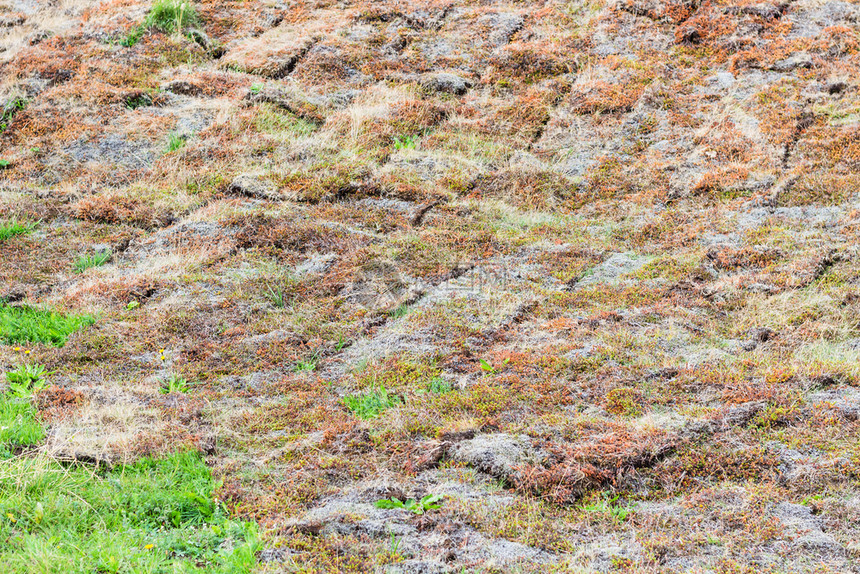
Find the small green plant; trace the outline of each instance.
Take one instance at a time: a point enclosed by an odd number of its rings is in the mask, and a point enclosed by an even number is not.
[[[0,133],[6,130],[9,126],[14,116],[26,107],[27,101],[22,98],[14,98],[6,104],[0,112]]]
[[[263,84],[257,83],[255,83],[250,87],[249,91],[253,94],[259,94],[262,90],[263,88]]]
[[[824,498],[822,494],[816,494],[805,497],[801,500],[800,504],[806,506],[813,506],[821,502]]]
[[[391,556],[395,556],[399,554],[400,546],[403,538],[397,538],[393,530],[389,524],[389,553]]]
[[[11,166],[11,162],[8,160],[4,159],[0,159],[0,169],[5,169]]]
[[[340,334],[337,342],[335,345],[335,350],[336,352],[340,352],[342,350],[348,345],[348,341],[344,338],[342,334]]]
[[[438,495],[426,495],[419,500],[409,499],[404,502],[396,498],[378,500],[375,504],[376,507],[382,509],[396,509],[394,508],[404,509],[418,515],[423,514],[428,511],[441,508],[441,502],[445,496],[437,494]]]
[[[196,25],[198,21],[196,10],[190,2],[183,0],[155,0],[144,22],[144,27],[149,28],[154,28],[166,33],[173,33],[180,34],[185,28]]]
[[[141,107],[145,107],[153,105],[153,100],[151,96],[147,94],[143,93],[139,93],[126,98],[126,108],[130,110],[134,110]]]
[[[264,295],[269,302],[275,307],[281,309],[285,308],[288,303],[288,291],[281,286],[277,285],[269,285],[264,292]]]
[[[716,545],[720,546],[724,543],[717,537],[709,533],[707,534],[706,535],[706,540],[708,544]]]
[[[441,377],[435,377],[429,381],[428,386],[428,391],[435,394],[439,395],[448,393],[452,391],[452,384],[448,381]]]
[[[73,269],[75,273],[82,273],[88,269],[101,266],[107,263],[110,259],[112,255],[110,251],[105,251],[92,254],[87,254],[79,256],[75,261],[73,265]]]
[[[169,376],[162,379],[159,392],[163,394],[182,393],[187,393],[190,389],[191,384],[184,378],[175,374]]]
[[[320,358],[320,350],[316,350],[309,358],[297,361],[296,365],[294,370],[297,372],[312,371],[316,369],[319,364]]]
[[[348,409],[360,418],[365,420],[378,417],[381,413],[389,408],[394,407],[402,403],[401,399],[395,395],[390,395],[385,387],[381,387],[360,395],[350,395],[344,398],[344,402]]]
[[[14,344],[31,342],[38,343],[45,343],[57,346],[63,346],[69,335],[78,330],[94,323],[95,319],[88,315],[64,315],[54,311],[37,309],[29,306],[11,306],[0,301],[0,340],[8,344]]]
[[[606,404],[606,410],[611,414],[623,416],[638,416],[642,414],[642,399],[641,395],[636,389],[625,387],[621,387],[608,391],[605,396]]]
[[[12,219],[0,224],[0,241],[6,240],[14,236],[23,235],[30,233],[38,225],[34,222],[25,222],[14,218]]]
[[[418,136],[404,136],[403,138],[395,137],[394,140],[394,145],[395,149],[399,150],[408,149],[416,149],[418,141]]]
[[[143,23],[131,29],[127,35],[119,39],[118,43],[125,47],[132,47],[137,44],[146,32],[151,29],[156,29],[169,34],[181,34],[189,28],[199,25],[199,19],[195,8],[190,2],[181,0],[156,0],[147,15]],[[196,41],[195,30],[189,30],[187,36]]]
[[[410,310],[409,305],[404,303],[400,305],[393,310],[389,312],[390,317],[395,319],[400,318],[408,314]]]
[[[604,497],[582,506],[582,511],[593,514],[600,514],[608,516],[618,523],[624,522],[630,514],[634,513],[634,508],[629,506],[623,506],[614,504],[619,498],[619,494],[611,498]]]
[[[127,47],[132,47],[138,43],[146,30],[145,26],[139,25],[131,29],[128,34],[119,39],[117,43],[122,46]]]
[[[509,363],[510,359],[505,359],[499,367],[495,367],[490,363],[484,359],[480,359],[480,366],[481,370],[488,374],[496,374],[502,370]]]
[[[165,153],[171,153],[177,151],[185,146],[186,142],[186,137],[177,133],[173,132],[168,135],[168,141]]]
[[[6,372],[5,376],[9,384],[10,393],[14,396],[24,398],[30,397],[47,386],[46,378],[47,374],[45,366],[37,363],[33,364],[23,364],[13,371]]]

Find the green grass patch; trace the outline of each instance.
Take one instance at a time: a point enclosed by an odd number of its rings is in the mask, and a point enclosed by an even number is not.
[[[156,0],[148,14],[144,23],[144,27],[158,29],[166,33],[180,33],[183,29],[198,24],[198,18],[196,10],[192,3],[186,0]]]
[[[427,390],[434,394],[445,394],[451,392],[453,388],[451,383],[440,376],[436,376],[428,382],[428,386]]]
[[[56,346],[63,346],[70,335],[79,329],[94,323],[96,319],[87,315],[65,315],[54,311],[37,309],[29,306],[13,307],[0,301],[0,341],[9,344],[34,343],[44,343]]]
[[[36,410],[32,402],[33,395],[46,386],[46,368],[39,364],[25,364],[15,370],[4,373],[8,384],[8,390],[0,395],[0,460],[11,458],[14,452],[22,448],[39,443],[45,437],[45,430],[38,418]]]
[[[186,138],[176,133],[170,133],[168,137],[168,142],[164,153],[171,153],[177,151],[182,148],[186,145]]]
[[[319,349],[306,358],[298,360],[293,371],[299,372],[312,371],[316,370],[320,363],[321,359],[321,349]]]
[[[599,515],[610,518],[618,523],[623,523],[629,516],[635,512],[634,506],[626,506],[617,503],[619,495],[609,498],[604,495],[592,497],[592,501],[583,503],[581,507],[583,512],[594,515]]]
[[[23,222],[16,219],[12,219],[2,223],[0,223],[0,241],[4,241],[15,236],[29,234],[36,226],[36,222]]]
[[[369,419],[378,417],[381,413],[389,408],[394,407],[402,403],[401,399],[398,396],[389,394],[385,387],[380,387],[360,395],[350,395],[344,398],[344,404],[357,416],[362,419]]]
[[[45,429],[38,419],[36,410],[29,397],[20,397],[10,393],[0,396],[0,472],[2,472],[2,459],[10,458],[15,450],[42,442],[45,436]]]
[[[88,269],[101,266],[107,263],[111,259],[111,255],[110,251],[104,251],[99,253],[82,255],[75,260],[73,267],[74,272],[78,273],[82,273]]]
[[[79,465],[66,467],[45,456],[15,458],[0,462],[0,562],[8,574],[39,572],[88,573],[175,573],[209,572],[238,574],[253,571],[260,544],[254,524],[229,520],[224,507],[213,499],[217,485],[198,453],[181,452],[159,460],[146,459],[110,470]]]
[[[147,30],[156,29],[169,34],[173,33],[180,34],[187,29],[199,25],[199,17],[193,4],[186,0],[155,0],[143,23],[135,27],[117,42],[121,45],[127,47],[131,47],[137,44]]]

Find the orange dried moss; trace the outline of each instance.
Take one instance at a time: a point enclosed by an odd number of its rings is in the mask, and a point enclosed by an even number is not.
[[[74,411],[82,405],[85,399],[84,394],[79,391],[52,385],[52,386],[39,392],[36,397],[37,406],[41,415],[47,422],[54,421],[69,417],[74,415]]]
[[[615,429],[604,434],[599,434],[570,443],[563,444],[551,442],[542,446],[548,454],[548,459],[540,465],[526,465],[520,468],[514,480],[517,489],[532,493],[557,503],[572,503],[591,489],[621,484],[626,477],[635,473],[637,468],[647,467],[660,460],[675,449],[681,441],[677,436],[657,430],[637,432],[617,424]],[[590,434],[595,430],[584,429]]]
[[[70,209],[74,216],[85,220],[106,223],[126,223],[146,228],[165,225],[171,217],[167,214],[160,212],[150,205],[137,198],[119,194],[101,194],[87,197],[73,204]]]

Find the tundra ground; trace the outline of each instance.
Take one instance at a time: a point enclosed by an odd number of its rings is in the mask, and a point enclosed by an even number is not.
[[[0,365],[7,374],[0,399],[0,561],[14,572],[563,572],[840,573],[860,571],[860,2],[832,0],[727,0],[345,1],[0,0]]]

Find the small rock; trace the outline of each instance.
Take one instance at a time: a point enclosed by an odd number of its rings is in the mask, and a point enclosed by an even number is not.
[[[511,41],[512,36],[522,28],[524,24],[523,17],[515,13],[495,13],[486,15],[480,19],[481,23],[487,25],[490,30],[489,37],[489,43],[494,46],[499,47]]]
[[[241,195],[261,199],[277,200],[281,197],[274,185],[267,181],[257,176],[247,174],[243,174],[236,177],[229,186],[228,192],[235,195]]]
[[[594,355],[597,345],[590,342],[585,342],[582,348],[570,350],[569,352],[565,353],[564,358],[574,361],[589,357]]]
[[[472,84],[469,80],[452,73],[440,72],[425,77],[422,81],[422,85],[425,89],[429,90],[457,95],[461,95],[465,94]]]
[[[448,454],[452,459],[470,464],[479,470],[498,478],[510,478],[516,473],[516,468],[521,465],[538,463],[543,459],[543,455],[532,447],[528,437],[523,435],[517,436],[501,433],[479,435],[472,439],[457,443],[450,448]]]
[[[177,80],[168,83],[162,86],[162,89],[169,92],[180,95],[193,96],[199,96],[202,92],[201,87],[188,81]]]
[[[776,332],[768,328],[764,327],[756,327],[758,328],[753,328],[748,331],[747,334],[752,340],[758,343],[763,343],[768,341],[772,339],[776,336]]]
[[[449,572],[449,569],[437,562],[432,562],[420,560],[407,560],[398,564],[388,566],[385,570],[385,574],[443,574]]]
[[[788,72],[800,68],[810,68],[814,65],[811,56],[805,52],[798,52],[785,59],[778,61],[771,66],[771,70],[779,72]]]
[[[291,551],[279,548],[264,548],[259,555],[259,561],[264,564],[274,562],[283,562],[290,556],[290,552]]]
[[[722,71],[717,73],[709,79],[711,83],[716,85],[721,88],[731,88],[734,84],[736,80],[735,76],[731,72]]]
[[[747,340],[740,343],[740,349],[746,352],[752,351],[756,349],[758,345],[757,341],[753,340]]]

